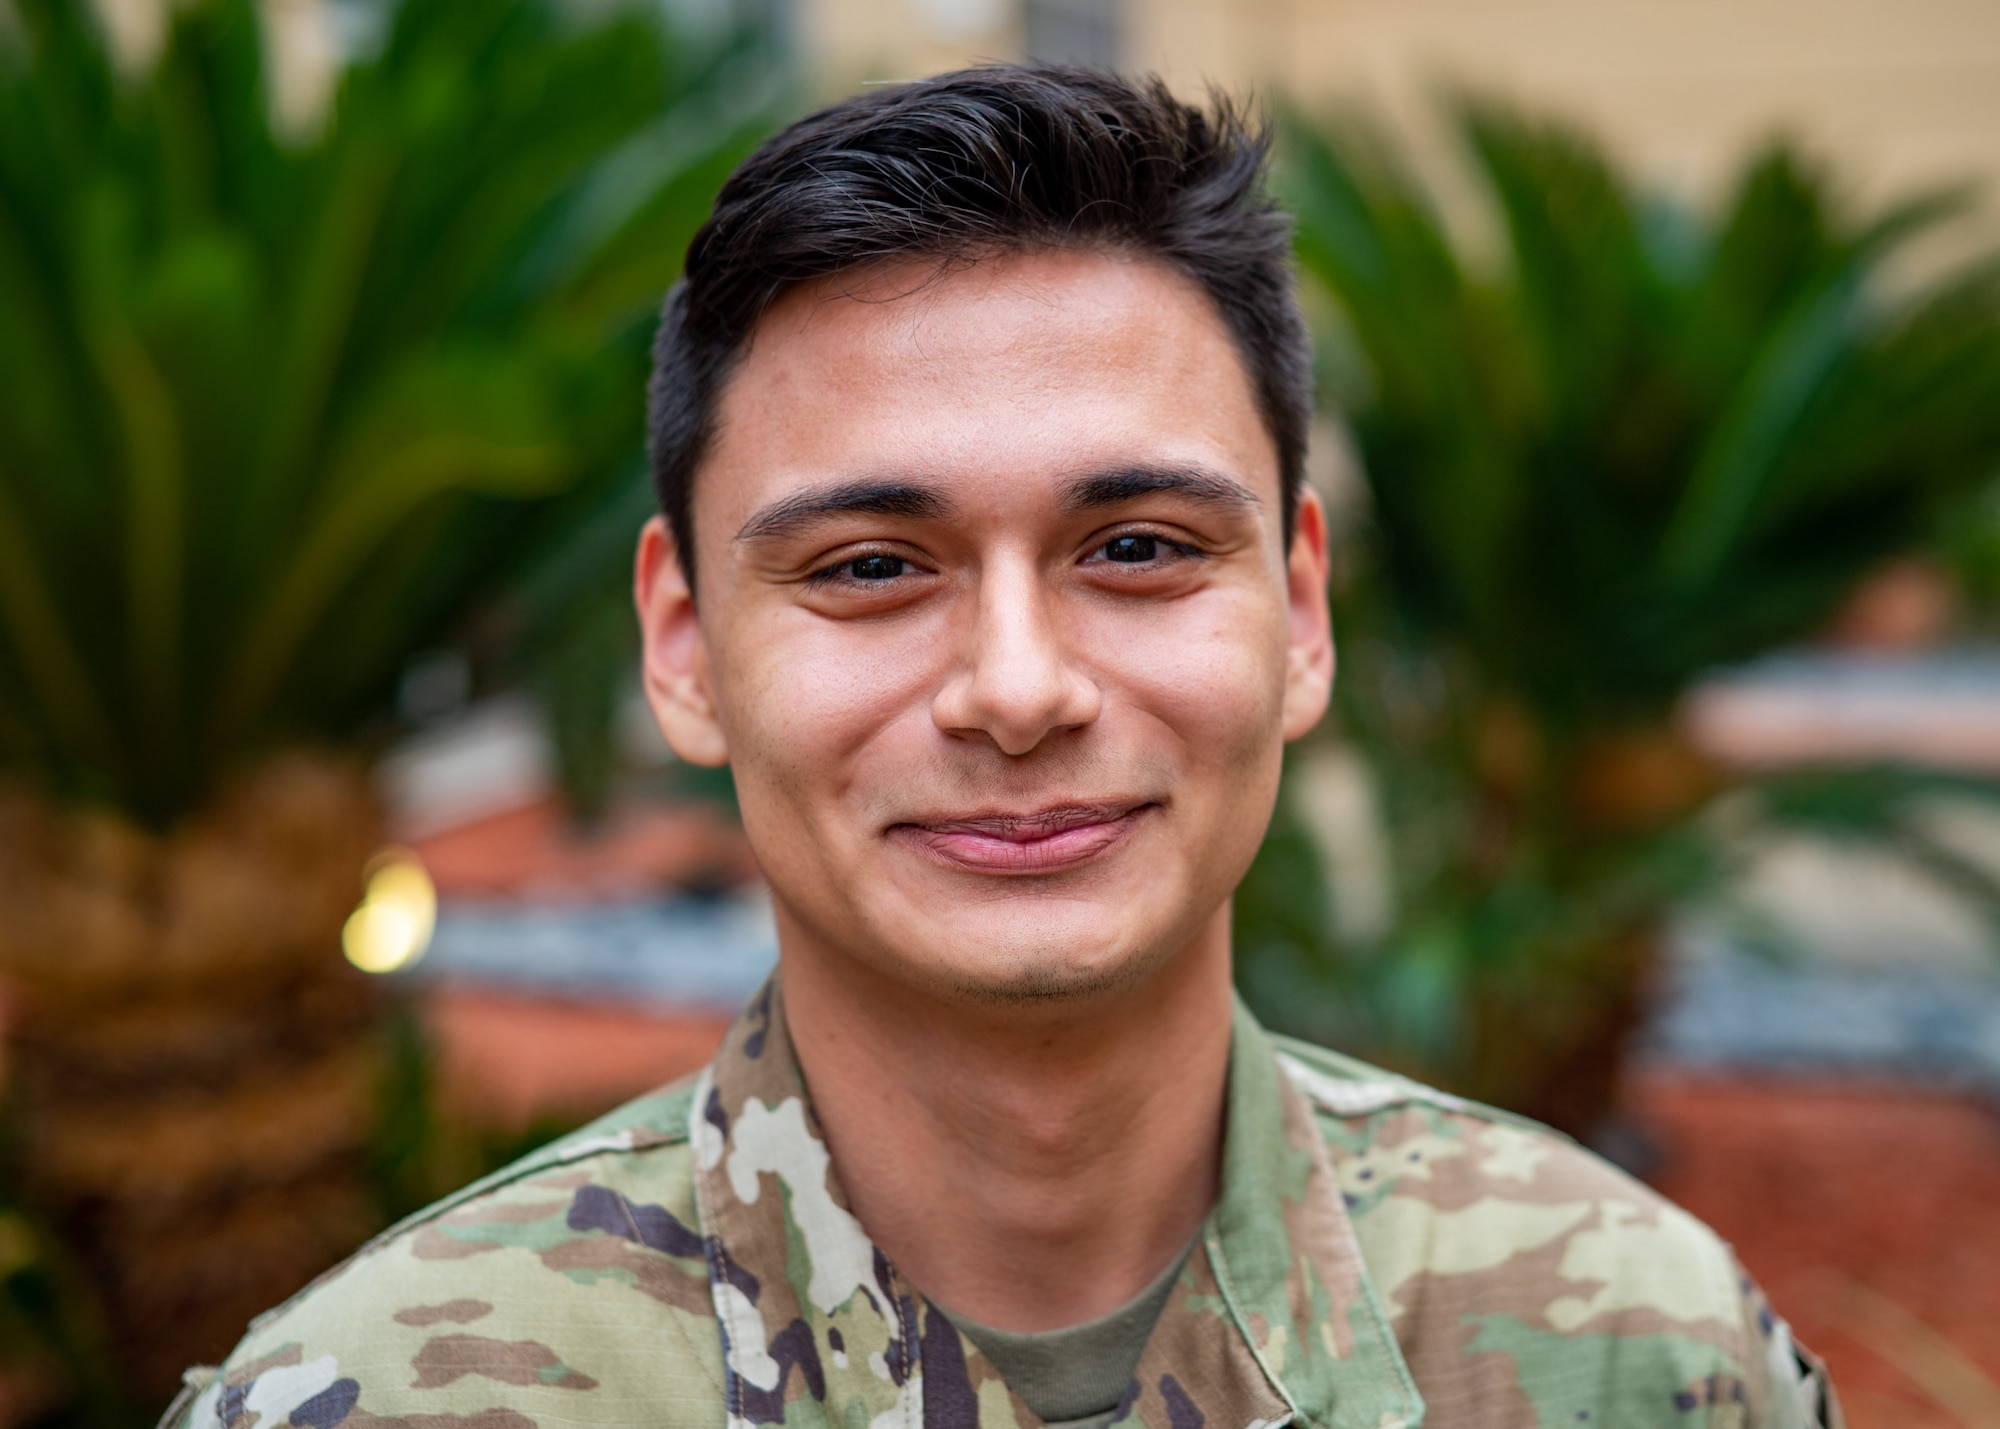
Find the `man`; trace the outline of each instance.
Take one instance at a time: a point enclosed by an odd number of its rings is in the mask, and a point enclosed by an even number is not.
[[[811,1425],[842,1429],[1032,1429],[1039,1424],[1220,1429],[1832,1424],[1830,1394],[1722,1244],[1684,1214],[1551,1132],[1263,1032],[1231,997],[1228,904],[1271,815],[1283,748],[1322,716],[1332,678],[1323,511],[1300,479],[1311,379],[1281,219],[1262,192],[1263,141],[1226,103],[1205,114],[1150,88],[1070,69],[984,69],[866,94],[799,123],[752,156],[725,187],[664,312],[651,402],[662,516],[644,531],[636,574],[650,704],[683,759],[733,768],[745,826],[774,891],[781,967],[698,1078],[644,1099],[405,1223],[256,1326],[220,1374],[195,1374],[182,1416],[193,1426]]]

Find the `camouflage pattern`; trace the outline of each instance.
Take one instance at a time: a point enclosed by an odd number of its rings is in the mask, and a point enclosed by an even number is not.
[[[222,1370],[197,1371],[165,1423],[193,1429],[514,1429],[582,1424],[731,1429],[1040,1429],[1040,1422],[972,1346],[873,1245],[847,1205],[803,1088],[773,983],[738,1018],[715,1062],[696,1078],[643,1099],[402,1224],[257,1324]],[[1147,1345],[1116,1422],[1137,1429],[1414,1429],[1684,1426],[1833,1429],[1838,1419],[1822,1374],[1807,1364],[1726,1247],[1685,1213],[1552,1132],[1264,1031],[1239,1008],[1232,1051],[1222,1193]]]

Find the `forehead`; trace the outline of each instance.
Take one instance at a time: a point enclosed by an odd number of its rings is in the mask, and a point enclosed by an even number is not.
[[[1233,472],[1278,509],[1276,450],[1259,415],[1246,367],[1215,306],[1197,283],[1160,261],[1101,252],[1046,251],[997,256],[946,268],[906,265],[847,275],[786,294],[761,321],[719,404],[716,437],[696,488],[696,529],[731,523],[788,488],[840,478],[896,475],[983,489],[993,501],[1031,500],[1035,489],[1077,472],[1139,461],[1207,466]]]

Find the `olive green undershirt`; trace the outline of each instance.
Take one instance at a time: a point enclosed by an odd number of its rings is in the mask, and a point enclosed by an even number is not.
[[[989,1328],[943,1307],[938,1307],[995,1367],[1004,1381],[1051,1429],[1104,1429],[1111,1421],[1139,1363],[1145,1345],[1192,1250],[1193,1242],[1150,1284],[1126,1304],[1100,1318],[1053,1331],[1017,1332]]]

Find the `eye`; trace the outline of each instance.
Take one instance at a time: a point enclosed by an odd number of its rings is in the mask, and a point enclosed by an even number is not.
[[[867,582],[889,580],[905,574],[909,564],[901,558],[893,555],[869,554],[854,559],[846,563],[845,574],[851,579]]]
[[[1154,536],[1141,534],[1129,534],[1113,538],[1100,548],[1105,559],[1122,563],[1140,563],[1153,561],[1158,558],[1160,542]]]
[[[1087,559],[1088,564],[1110,563],[1127,566],[1147,566],[1159,569],[1178,565],[1184,561],[1199,559],[1204,553],[1199,549],[1162,535],[1141,530],[1125,532],[1108,537],[1093,549]]]
[[[873,551],[849,556],[813,571],[805,581],[810,588],[839,588],[853,592],[862,587],[887,588],[891,583],[901,586],[902,578],[918,574],[922,569],[912,561],[892,552]]]

